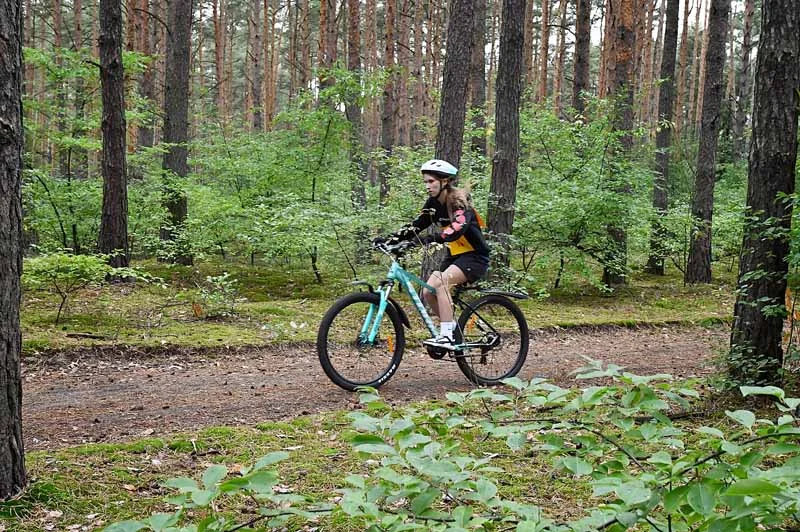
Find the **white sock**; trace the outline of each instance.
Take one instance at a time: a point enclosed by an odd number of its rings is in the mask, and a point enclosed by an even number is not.
[[[452,321],[446,322],[441,322],[440,335],[445,336],[449,338],[453,338],[454,337],[453,333],[456,326],[456,322]]]

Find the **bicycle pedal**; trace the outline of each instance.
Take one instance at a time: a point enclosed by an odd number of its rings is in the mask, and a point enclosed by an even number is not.
[[[427,346],[426,347],[426,351],[430,358],[437,360],[443,359],[445,355],[449,352],[447,349],[439,349]]]

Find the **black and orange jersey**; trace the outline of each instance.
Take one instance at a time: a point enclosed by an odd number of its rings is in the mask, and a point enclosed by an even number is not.
[[[482,233],[480,217],[472,206],[465,206],[454,211],[451,219],[446,205],[431,197],[425,203],[420,214],[410,224],[399,231],[395,236],[405,240],[413,238],[425,229],[434,224],[438,224],[441,230],[434,235],[433,241],[445,244],[448,248],[451,256],[472,252],[488,257],[490,252]]]

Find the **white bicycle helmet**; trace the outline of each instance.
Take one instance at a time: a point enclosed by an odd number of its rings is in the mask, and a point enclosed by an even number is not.
[[[423,164],[419,170],[423,173],[429,173],[438,174],[444,177],[455,178],[459,170],[454,166],[446,161],[437,159],[431,159]]]

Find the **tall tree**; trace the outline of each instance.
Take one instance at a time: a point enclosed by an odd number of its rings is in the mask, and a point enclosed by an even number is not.
[[[633,59],[635,34],[633,24],[634,0],[610,0],[606,23],[609,28],[607,34],[609,40],[603,44],[608,48],[604,50],[607,87],[605,93],[614,97],[615,103],[613,128],[622,133],[621,142],[622,158],[632,149],[633,105]],[[603,282],[608,285],[615,285],[624,283],[626,279],[627,263],[627,232],[621,220],[615,220],[608,225],[610,243],[604,261]],[[614,187],[618,193],[627,195],[630,191],[625,183],[614,183]]]
[[[127,266],[129,261],[127,226],[128,220],[126,153],[126,130],[124,88],[124,72],[122,58],[122,12],[120,0],[100,0],[99,16],[100,20],[100,72],[102,96],[102,171],[104,184],[102,213],[98,244],[99,250],[103,253],[111,254],[110,263],[115,266]]]
[[[165,175],[163,204],[169,215],[167,223],[161,230],[161,239],[172,241],[177,239],[186,219],[188,206],[187,198],[178,181],[188,175],[188,116],[190,45],[193,8],[192,0],[168,0],[168,26],[170,30],[167,38],[164,107],[164,141],[168,146],[163,158],[162,165]],[[183,243],[178,243],[171,260],[183,264],[191,264],[193,259]]]
[[[660,74],[661,83],[659,88],[658,129],[656,136],[656,149],[655,172],[653,191],[653,207],[655,216],[652,222],[650,244],[650,252],[646,269],[650,273],[664,275],[666,229],[663,219],[667,212],[668,202],[670,147],[673,133],[671,123],[675,84],[675,69],[679,13],[679,0],[667,0],[664,42]]]
[[[684,120],[684,112],[686,97],[686,81],[689,69],[688,62],[688,21],[690,14],[690,0],[684,0],[683,19],[677,78],[677,91],[674,122],[675,122],[675,135],[676,139],[680,139]]]
[[[226,23],[225,0],[212,0],[212,17],[214,29],[215,53],[215,66],[216,98],[217,114],[222,124],[226,124],[228,96],[225,92],[226,85],[225,80],[226,36]],[[175,0],[169,0],[170,8]]]
[[[381,117],[381,145],[384,152],[387,156],[391,155],[395,142],[395,114],[396,99],[393,78],[391,72],[384,83],[383,92],[383,105]],[[390,0],[386,5],[384,22],[385,40],[384,67],[391,70],[394,65],[395,50],[394,45],[394,0]],[[380,203],[383,204],[389,193],[388,168],[382,168],[380,172]]]
[[[755,7],[755,0],[745,0],[742,39],[740,51],[740,65],[735,93],[735,107],[733,123],[733,129],[734,145],[733,154],[735,158],[739,159],[747,156],[746,143],[744,132],[750,101],[749,81],[750,77],[750,58],[752,51],[752,30]]]
[[[554,111],[557,115],[561,115],[562,105],[562,86],[567,44],[566,43],[567,9],[567,0],[560,0],[558,20],[559,22],[557,37],[555,69],[553,79],[553,101]]]
[[[572,105],[578,115],[582,115],[585,110],[585,99],[581,94],[589,90],[590,62],[591,30],[591,0],[577,0],[576,13],[576,37],[574,63],[574,72],[572,92]]]
[[[708,42],[706,55],[705,76],[703,87],[703,102],[696,174],[692,207],[693,228],[690,240],[690,249],[684,280],[688,283],[706,283],[711,281],[711,237],[717,144],[721,119],[720,110],[724,86],[723,70],[725,61],[725,47],[730,0],[711,0],[708,29]]]
[[[0,364],[0,387],[2,391],[0,402],[0,500],[5,500],[20,493],[27,483],[22,432],[21,339],[19,315],[21,291],[20,278],[22,271],[22,216],[21,183],[23,132],[22,121],[22,0],[0,0],[0,101],[0,273]]]
[[[262,34],[263,24],[261,12],[262,0],[256,0],[251,3],[248,22],[249,43],[248,47],[249,83],[248,91],[249,99],[249,109],[247,110],[251,117],[252,127],[255,131],[261,131],[263,126],[262,83],[263,74],[262,61],[263,55]]]
[[[549,61],[548,63],[549,49],[550,25],[550,10],[551,0],[542,0],[541,25],[540,32],[541,36],[539,44],[539,65],[537,94],[536,101],[541,102],[546,99],[548,86],[547,84]]]
[[[747,206],[752,222],[746,225],[740,259],[739,282],[731,338],[731,356],[728,371],[736,381],[751,384],[779,384],[783,362],[782,341],[783,315],[767,309],[782,306],[787,283],[789,240],[792,216],[792,203],[784,198],[794,194],[798,145],[798,117],[800,105],[800,4],[797,0],[763,0],[761,31],[758,48],[753,115],[753,135],[749,160]]]
[[[443,75],[443,82],[436,143],[436,157],[445,160],[458,167],[460,162],[465,124],[467,96],[470,72],[474,9],[474,0],[450,0],[448,14],[446,54]]]
[[[497,80],[495,150],[493,160],[488,213],[488,230],[500,240],[503,250],[500,254],[500,261],[508,265],[507,239],[512,233],[515,211],[520,129],[519,116],[523,61],[522,53],[524,36],[523,22],[514,14],[524,12],[526,0],[503,0],[499,63]]]
[[[411,123],[410,104],[408,86],[408,74],[411,70],[410,25],[410,10],[411,2],[407,0],[398,0],[396,13],[398,34],[397,41],[397,73],[395,77],[397,96],[396,142],[400,145],[407,146],[411,144]]]
[[[476,131],[471,140],[471,148],[481,154],[486,154],[485,114],[486,108],[486,63],[485,56],[486,34],[486,0],[475,0],[474,25],[470,72],[470,105],[472,112],[473,120],[472,124]]]

